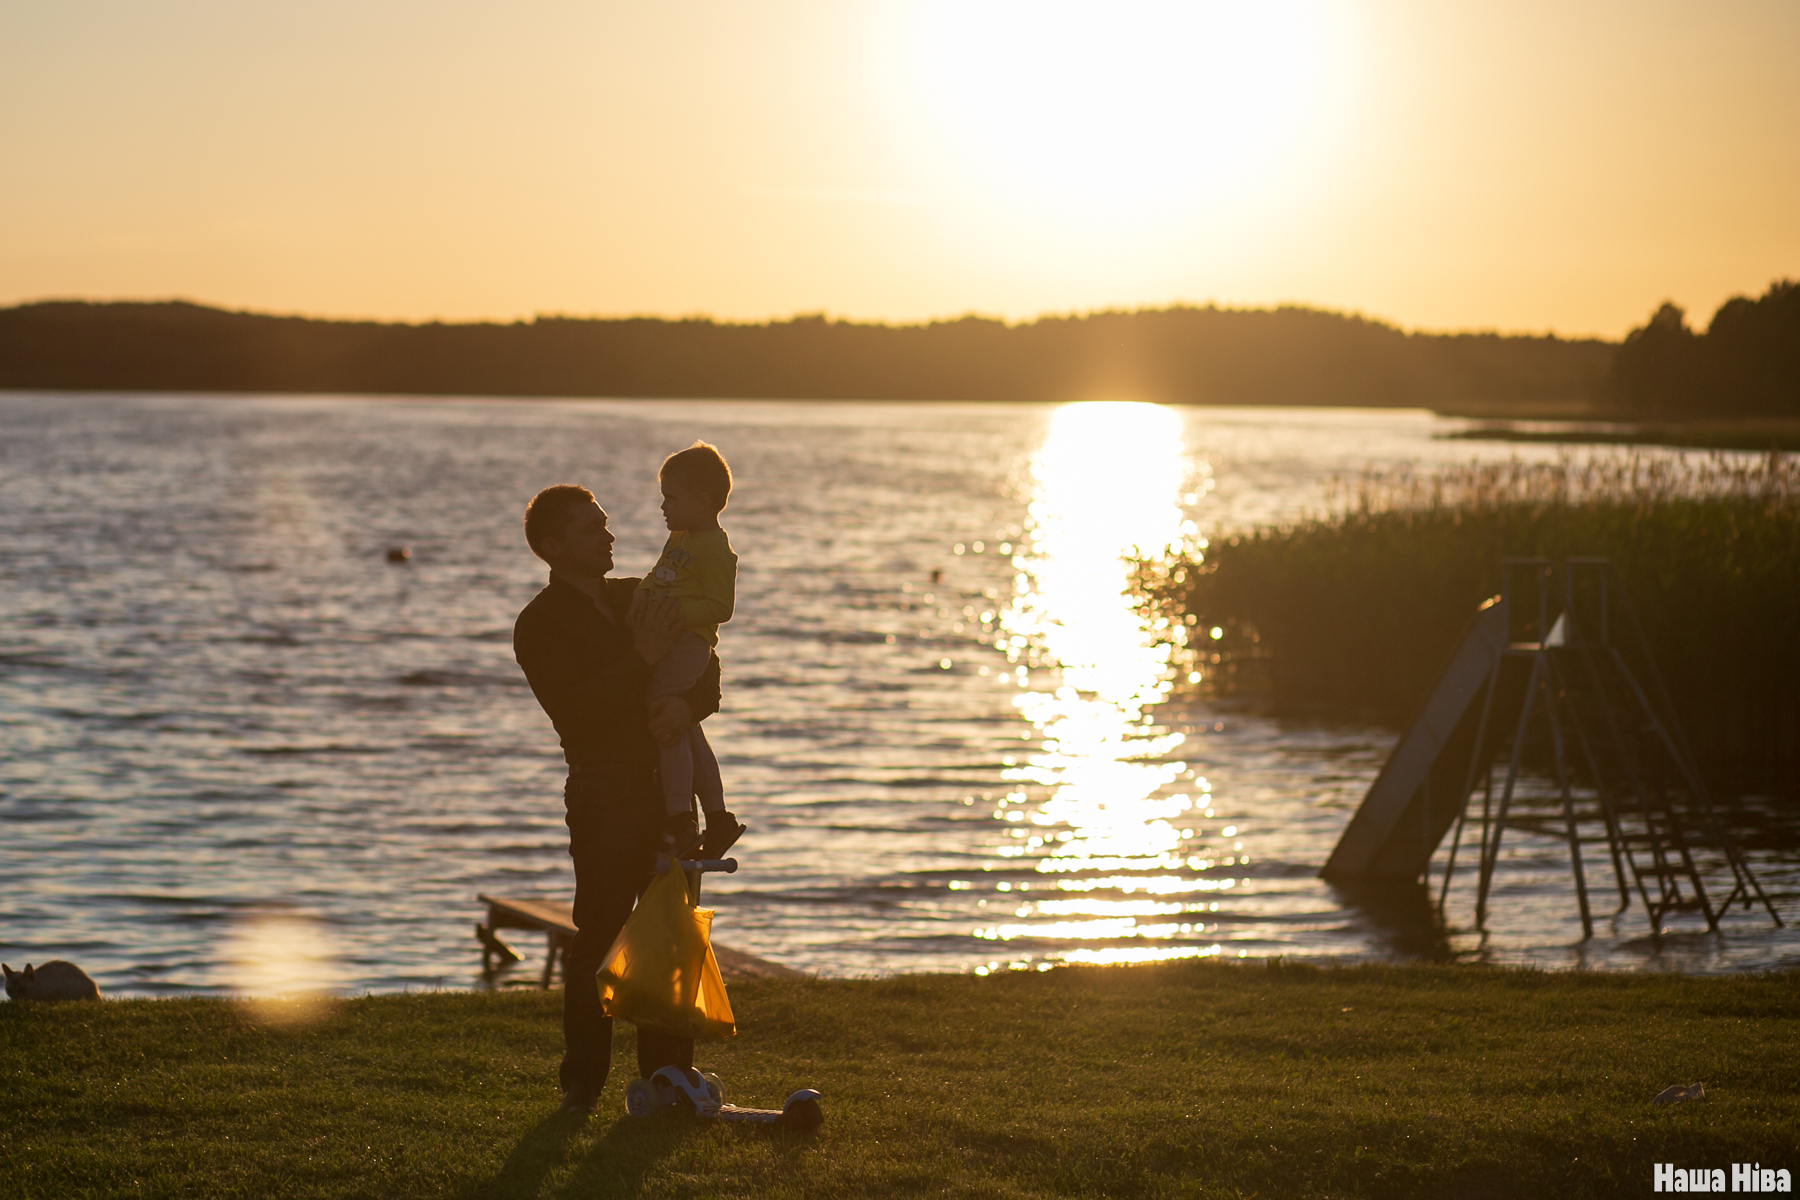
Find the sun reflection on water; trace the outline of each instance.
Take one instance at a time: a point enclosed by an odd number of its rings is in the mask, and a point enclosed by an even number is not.
[[[1179,413],[1150,404],[1111,402],[1068,405],[1057,412],[1033,464],[1028,543],[1015,558],[1015,596],[1000,618],[1000,640],[1018,693],[1013,702],[1039,734],[1039,752],[1003,772],[1010,788],[992,815],[1005,829],[995,853],[1016,867],[1062,878],[1036,885],[1060,895],[1036,897],[1021,883],[1013,922],[976,930],[980,938],[1013,943],[1027,966],[1033,947],[1044,957],[1074,962],[1134,962],[1219,954],[1220,946],[1201,943],[1216,901],[1150,898],[1216,895],[1234,882],[1191,875],[1236,859],[1208,854],[1199,820],[1207,814],[1209,785],[1174,757],[1184,735],[1157,727],[1153,708],[1170,692],[1170,647],[1130,601],[1127,556],[1158,553],[1191,529],[1181,507],[1186,471]],[[1114,945],[1057,948],[1096,941]]]

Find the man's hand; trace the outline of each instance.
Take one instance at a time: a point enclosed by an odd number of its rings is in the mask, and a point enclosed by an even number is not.
[[[649,712],[649,730],[660,746],[670,746],[679,741],[693,725],[692,713],[687,704],[681,697],[672,696],[662,698],[652,703]]]
[[[667,652],[681,631],[681,616],[679,603],[673,596],[651,601],[644,592],[635,594],[627,615],[627,622],[633,632],[633,646],[646,662],[653,665]]]

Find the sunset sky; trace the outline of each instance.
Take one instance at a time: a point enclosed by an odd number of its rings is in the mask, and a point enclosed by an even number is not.
[[[348,0],[0,0],[0,304],[52,297],[188,299],[268,311],[403,319],[652,314],[757,319],[816,311],[860,319],[913,320],[975,312],[1004,316],[1211,301],[1240,307],[1295,302],[1363,312],[1419,329],[1488,328],[1618,336],[1670,297],[1703,324],[1721,300],[1800,273],[1800,5],[1789,0],[1720,3],[1365,0],[1077,4],[1043,0],[766,0],[762,3]]]

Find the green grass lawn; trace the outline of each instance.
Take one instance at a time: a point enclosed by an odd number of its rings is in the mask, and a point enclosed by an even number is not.
[[[1541,973],[1452,966],[1328,968],[1194,964],[862,981],[758,981],[733,987],[740,1037],[701,1046],[698,1065],[721,1073],[730,1101],[774,1106],[800,1085],[823,1090],[826,1126],[812,1135],[623,1115],[630,1036],[623,1036],[599,1116],[583,1120],[555,1115],[559,993],[391,995],[325,1004],[308,1023],[284,1024],[253,1008],[199,999],[0,1006],[0,1193],[7,1199],[95,1195],[400,1196],[1177,1196],[1576,1197],[1650,1194],[1653,1162],[1726,1168],[1735,1160],[1800,1169],[1800,980],[1791,975],[1712,978]],[[1705,1099],[1668,1108],[1650,1102],[1667,1084],[1706,1081]]]

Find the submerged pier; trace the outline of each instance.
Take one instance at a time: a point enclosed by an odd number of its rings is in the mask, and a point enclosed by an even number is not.
[[[1734,903],[1762,906],[1778,927],[1783,923],[1714,809],[1624,587],[1606,558],[1570,558],[1559,568],[1545,559],[1509,559],[1502,563],[1503,589],[1475,613],[1432,692],[1402,735],[1320,873],[1339,883],[1425,882],[1443,837],[1454,831],[1437,902],[1441,914],[1465,836],[1474,824],[1478,859],[1477,927],[1482,928],[1505,831],[1523,829],[1565,838],[1585,937],[1593,935],[1593,914],[1583,847],[1605,847],[1623,913],[1635,889],[1657,935],[1670,914],[1697,911],[1714,930]],[[1527,785],[1527,778],[1550,783],[1547,792]]]

